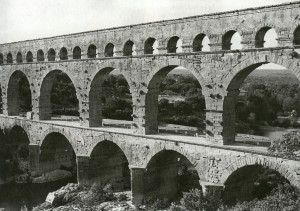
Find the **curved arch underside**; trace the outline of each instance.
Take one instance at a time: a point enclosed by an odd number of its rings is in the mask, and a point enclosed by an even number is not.
[[[175,151],[169,150],[164,150],[153,156],[147,166],[147,170],[144,177],[145,186],[145,198],[151,197],[164,199],[165,198],[172,200],[182,196],[182,192],[187,192],[192,189],[201,189],[199,182],[199,176],[197,172],[192,164],[186,157],[179,153]]]
[[[68,139],[63,135],[59,133],[55,132],[48,134],[43,141],[41,146],[40,148],[39,165],[39,169],[40,173],[48,172],[59,169],[63,170],[67,170],[73,173],[74,174],[76,174],[76,158],[74,150]]]
[[[131,186],[131,183],[129,165],[128,161],[123,151],[114,143],[110,141],[105,140],[97,144],[94,148],[91,154],[91,158],[89,162],[89,168],[88,172],[89,184],[97,183],[106,184],[111,184],[114,191],[119,191],[130,190]]]
[[[53,91],[53,85],[57,83],[58,83],[58,77],[63,75],[66,81],[67,80],[71,85],[71,91],[75,93],[76,97],[77,96],[76,90],[73,82],[69,76],[67,74],[60,70],[54,70],[50,72],[43,78],[43,81],[41,87],[39,102],[39,119],[42,120],[47,120],[51,119],[52,112],[52,108],[51,95]],[[66,84],[62,84],[62,86],[67,86]]]
[[[290,182],[285,178],[277,171],[261,165],[247,165],[249,166],[244,166],[234,171],[227,179],[225,183],[225,187],[222,193],[222,198],[227,205],[233,205],[240,201],[240,202],[245,201],[249,201],[255,199],[255,198],[260,199],[264,198],[267,195],[276,187],[281,184],[288,183]]]
[[[7,103],[8,115],[11,116],[18,116],[22,112],[30,111],[31,110],[32,102],[31,92],[28,79],[24,73],[20,71],[15,71],[11,76],[9,80],[7,92]],[[22,107],[21,105],[22,102]]]

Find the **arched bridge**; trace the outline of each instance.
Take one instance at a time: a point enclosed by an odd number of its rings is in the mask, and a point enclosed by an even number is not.
[[[134,201],[139,204],[146,194],[153,193],[160,188],[160,194],[173,195],[177,185],[162,179],[167,184],[153,184],[152,189],[145,185],[157,180],[158,171],[169,177],[176,175],[174,168],[160,168],[163,160],[171,167],[177,166],[177,162],[189,163],[190,167],[195,171],[201,184],[208,188],[221,189],[229,176],[238,169],[244,166],[259,164],[277,170],[293,184],[300,187],[300,163],[296,161],[270,156],[265,147],[236,144],[234,127],[235,117],[235,103],[239,94],[239,88],[246,77],[255,69],[264,64],[272,63],[284,66],[300,79],[300,57],[298,49],[300,45],[300,2],[205,15],[179,19],[155,22],[46,38],[2,44],[0,46],[0,82],[2,93],[2,107],[3,113],[0,117],[0,127],[9,131],[16,127],[21,127],[29,138],[30,156],[30,164],[32,171],[46,171],[57,167],[49,160],[49,156],[59,164],[67,164],[68,157],[77,156],[78,180],[80,184],[88,184],[96,178],[105,179],[109,177],[126,178],[131,184]],[[206,108],[206,135],[194,137],[158,134],[158,102],[159,86],[168,73],[177,67],[183,67],[197,79],[201,86]],[[133,121],[131,130],[109,127],[102,127],[101,99],[97,93],[102,93],[103,78],[116,68],[129,84],[133,105]],[[62,72],[66,73],[74,85],[79,105],[80,122],[51,121],[51,110],[50,92],[57,75]],[[30,85],[32,108],[31,116],[26,118],[18,117],[19,107],[18,83],[25,75]],[[265,46],[265,34],[272,29],[277,33],[276,46]],[[241,38],[241,48],[235,49],[232,45],[232,38],[237,32]],[[58,144],[67,152],[56,156],[57,149],[46,148]],[[63,141],[51,144],[51,138]],[[131,174],[126,171],[124,166],[129,167]],[[48,159],[42,152],[48,153]]]

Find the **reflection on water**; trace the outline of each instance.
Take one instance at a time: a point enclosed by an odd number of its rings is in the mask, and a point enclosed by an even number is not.
[[[70,182],[76,182],[76,179],[72,178],[69,178],[58,181],[40,184],[29,183],[25,184],[12,183],[6,184],[0,186],[0,208],[5,208],[5,211],[20,211],[22,207],[26,206],[30,211],[35,206],[39,204],[44,202],[48,193],[56,190]]]

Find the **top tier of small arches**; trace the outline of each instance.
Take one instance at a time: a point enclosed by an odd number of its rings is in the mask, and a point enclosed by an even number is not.
[[[215,39],[215,35],[208,35],[204,33],[201,33],[195,36],[192,41],[187,41],[183,46],[183,40],[178,36],[174,36],[165,41],[158,40],[153,37],[150,37],[144,41],[144,46],[136,46],[133,40],[128,39],[122,47],[118,46],[118,50],[112,42],[106,44],[103,50],[99,50],[95,44],[91,44],[87,47],[86,52],[82,53],[82,48],[78,46],[74,46],[73,48],[68,50],[66,47],[62,47],[58,50],[53,48],[48,49],[44,51],[40,48],[35,54],[31,51],[23,52],[18,51],[14,57],[10,51],[6,55],[0,52],[0,65],[2,64],[23,63],[51,61],[85,59],[90,59],[106,57],[124,56],[147,55],[170,53],[200,52],[204,52],[218,50],[239,50],[244,48],[243,44],[247,44],[247,42],[243,42],[242,37],[238,31],[234,30],[230,30],[223,33],[221,40]],[[255,41],[252,47],[248,45],[246,48],[253,48],[276,47],[279,45],[276,31],[272,27],[265,26],[258,31],[255,36]],[[300,45],[300,25],[294,30],[292,41],[293,45]],[[218,46],[213,48],[212,46]]]

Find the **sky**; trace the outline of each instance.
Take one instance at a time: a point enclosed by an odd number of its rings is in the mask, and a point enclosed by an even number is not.
[[[193,16],[198,15],[253,7],[292,2],[294,0],[215,0],[211,1],[205,0],[0,0],[0,43],[4,43],[39,38],[54,36],[79,32],[113,27],[155,21]]]

